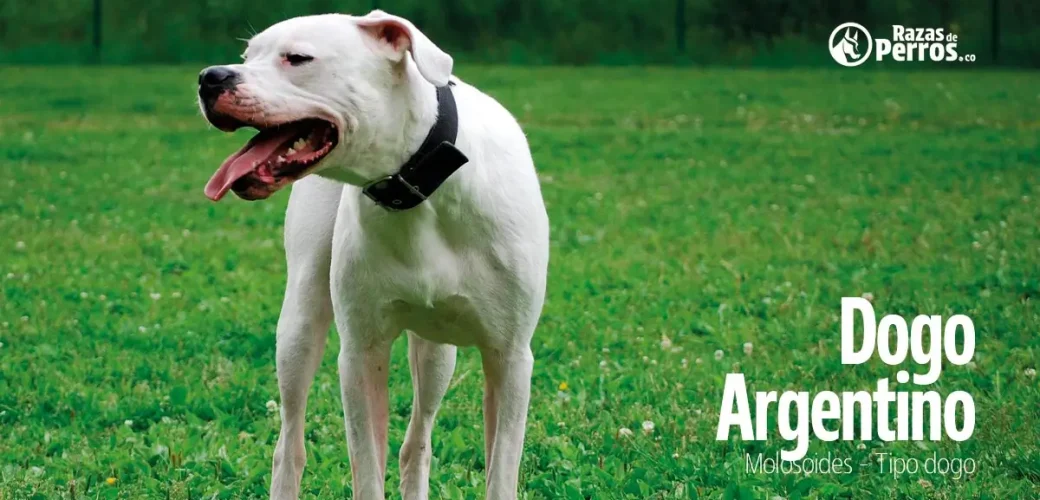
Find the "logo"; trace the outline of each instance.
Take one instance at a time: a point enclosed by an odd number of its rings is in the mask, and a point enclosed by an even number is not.
[[[853,67],[861,65],[868,59],[873,47],[873,41],[868,31],[862,26],[856,23],[848,22],[840,25],[831,33],[829,40],[829,47],[832,58],[841,65],[848,67]]]
[[[892,34],[890,38],[873,38],[865,27],[857,23],[848,22],[840,25],[832,31],[829,40],[829,50],[833,59],[842,66],[851,67],[859,66],[868,60],[872,54],[877,62],[888,60],[899,62],[973,62],[977,59],[974,54],[958,54],[958,34],[943,28],[918,28],[892,24]]]

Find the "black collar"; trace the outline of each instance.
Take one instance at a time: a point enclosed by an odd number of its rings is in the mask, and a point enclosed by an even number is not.
[[[458,114],[453,94],[450,88],[455,83],[451,81],[448,85],[437,87],[438,111],[437,119],[421,146],[396,173],[370,183],[363,188],[363,193],[378,205],[390,211],[399,211],[414,208],[431,196],[436,189],[461,166],[468,162],[467,157],[454,146],[458,130]]]

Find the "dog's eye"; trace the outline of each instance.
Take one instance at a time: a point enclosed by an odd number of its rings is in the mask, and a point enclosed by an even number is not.
[[[301,54],[295,54],[291,53],[284,56],[285,60],[292,66],[298,66],[312,61],[315,57]]]

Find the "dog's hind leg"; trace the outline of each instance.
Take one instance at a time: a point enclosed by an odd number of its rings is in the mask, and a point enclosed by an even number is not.
[[[429,477],[432,454],[431,449],[431,435],[434,425],[435,417],[453,374],[456,362],[456,346],[441,344],[423,339],[414,333],[408,332],[409,358],[413,388],[413,403],[411,416],[405,438],[400,451],[400,466],[401,476],[400,491],[404,500],[424,500],[428,498],[429,491]]]
[[[288,277],[285,296],[277,327],[276,363],[281,402],[281,430],[273,457],[271,495],[273,499],[297,499],[306,458],[304,442],[305,409],[310,386],[325,349],[326,337],[333,315],[330,293],[331,242],[335,216],[342,188],[322,179],[315,178],[302,180],[294,186],[286,217],[285,244],[288,267]]]
[[[517,498],[517,488],[519,469],[523,446],[527,413],[530,396],[530,382],[533,366],[533,357],[529,344],[502,347],[481,347],[482,362],[485,379],[485,396],[484,400],[487,484],[487,499],[504,500]]]

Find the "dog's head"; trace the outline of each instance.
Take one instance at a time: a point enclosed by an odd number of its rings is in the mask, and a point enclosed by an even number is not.
[[[453,61],[407,20],[377,10],[363,17],[334,14],[293,18],[271,27],[250,39],[241,64],[208,67],[199,74],[199,102],[207,121],[225,132],[248,126],[260,131],[239,151],[224,161],[205,188],[205,194],[216,202],[230,189],[243,199],[262,199],[294,181],[332,165],[347,165],[350,150],[381,136],[401,136],[402,128],[391,111],[400,107],[397,91],[407,80],[411,63],[424,80],[438,86],[447,85],[452,69]],[[366,174],[348,169],[336,175],[361,183]]]
[[[858,31],[853,34],[850,27],[845,32],[843,39],[843,49],[845,54],[854,58],[859,58],[860,56],[858,52]]]

